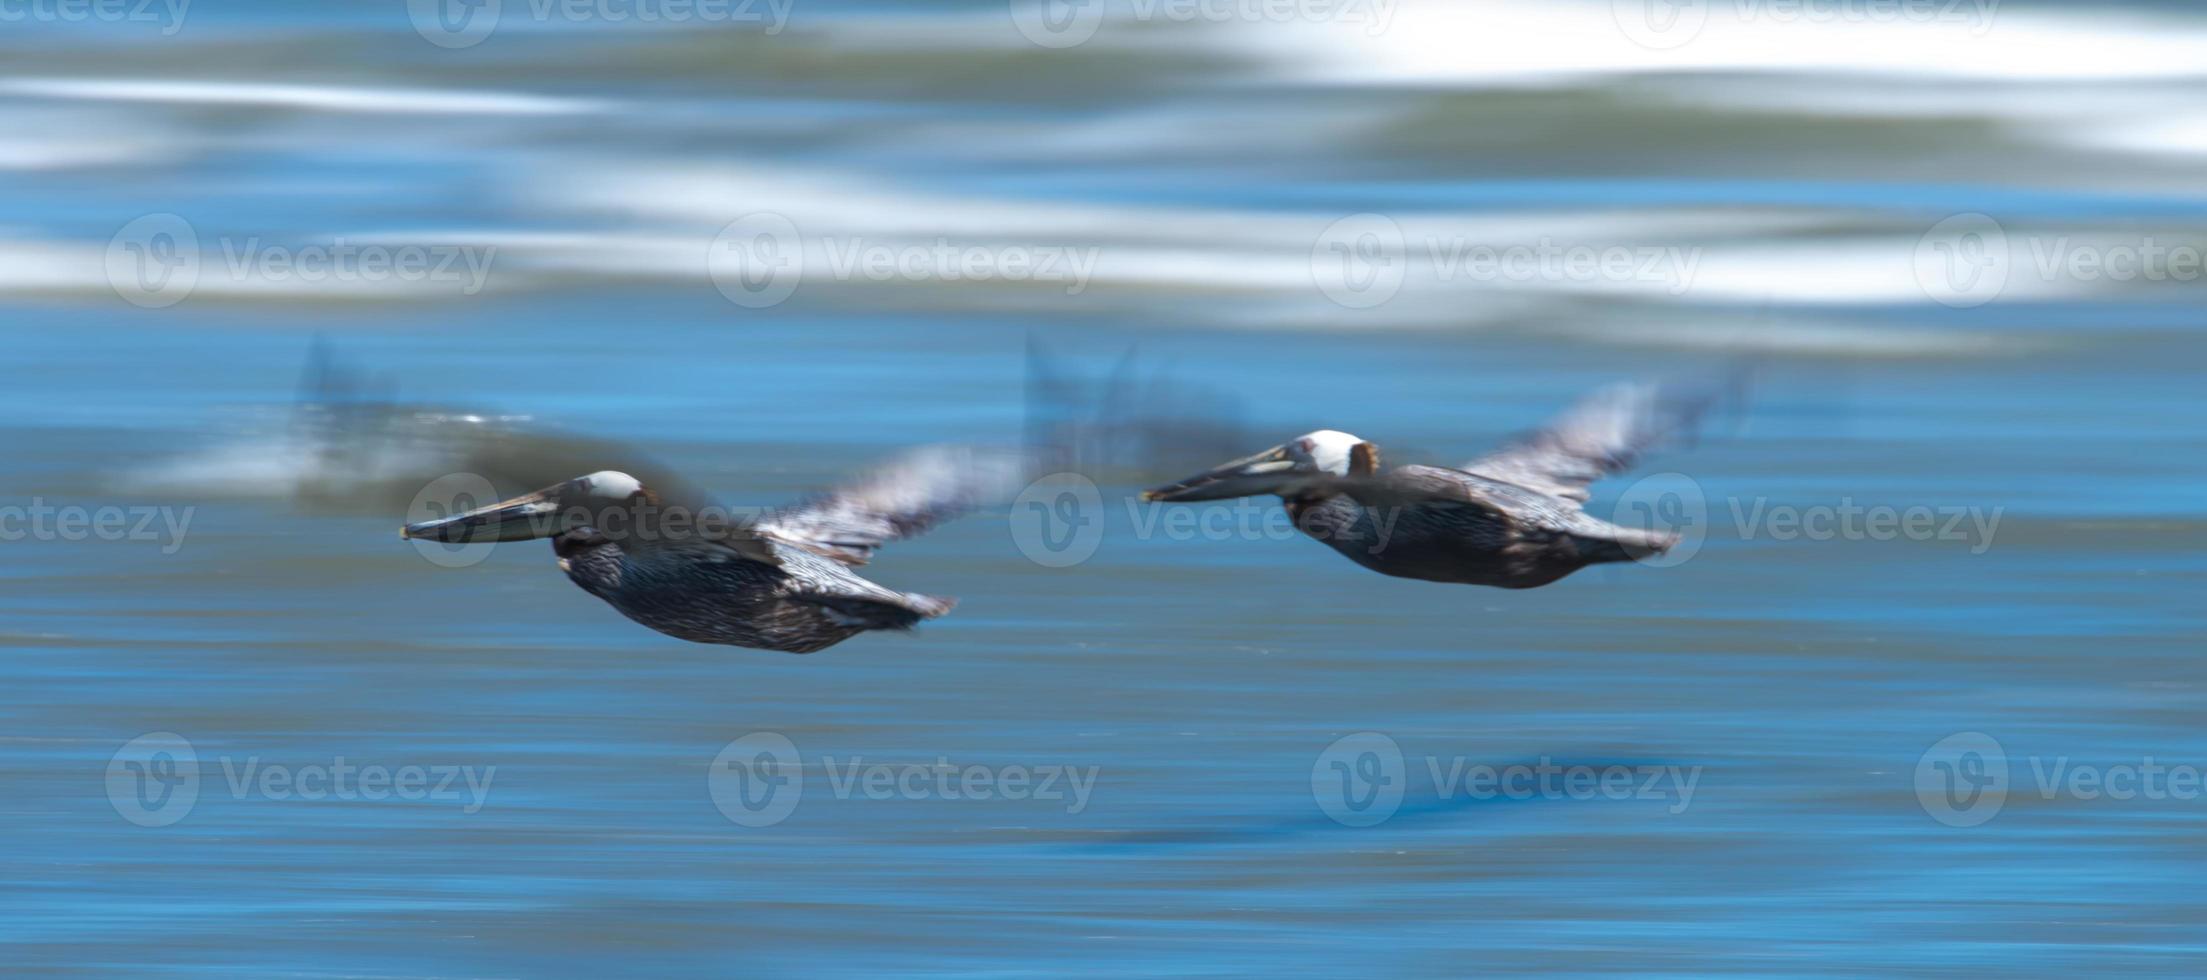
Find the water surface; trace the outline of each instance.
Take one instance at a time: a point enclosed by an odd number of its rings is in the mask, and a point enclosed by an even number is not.
[[[11,45],[0,114],[14,119],[1,311],[13,342],[0,374],[0,505],[138,508],[190,519],[182,538],[8,541],[0,572],[0,828],[0,963],[43,972],[507,977],[545,975],[1577,974],[2180,973],[2202,953],[2201,802],[2038,793],[2045,767],[2207,766],[2199,656],[2207,446],[2195,284],[2012,274],[2008,292],[1971,309],[1933,303],[1911,265],[1927,229],[1953,213],[1987,213],[2017,241],[2200,241],[2195,147],[2169,119],[2197,104],[2200,64],[2155,55],[2202,35],[2184,7],[2139,5],[2086,25],[2067,7],[2019,7],[1935,85],[1886,66],[1618,65],[1558,74],[1431,60],[1412,21],[1360,62],[1331,34],[1119,27],[1055,58],[1012,35],[1000,8],[805,8],[785,32],[513,29],[457,53],[427,45],[393,7],[211,9],[171,39],[72,31]],[[415,456],[394,452],[369,473],[299,451],[296,400],[314,342],[401,399],[634,446],[737,503],[775,505],[918,442],[1019,437],[1031,338],[1090,379],[1136,348],[1145,367],[1235,399],[1257,448],[1321,425],[1356,432],[1408,457],[1462,461],[1606,381],[1755,366],[1749,403],[1641,468],[1701,494],[1700,550],[1682,565],[1598,567],[1534,592],[1386,580],[1276,530],[1187,536],[1105,479],[1094,556],[1062,569],[1031,561],[1002,508],[889,549],[868,574],[895,587],[962,597],[951,617],[802,657],[684,644],[640,629],[566,583],[542,544],[507,545],[474,567],[441,568],[395,537]],[[726,302],[703,258],[718,228],[761,208],[788,215],[809,239],[1100,248],[1083,289],[818,276],[763,310]],[[483,291],[220,273],[225,244],[325,245],[339,239],[499,249]],[[1442,279],[1426,240],[1528,244],[1539,239],[1703,250],[1686,284]],[[1437,792],[1427,767],[1540,765],[1693,772],[1691,797],[1510,799]],[[1330,223],[1356,211],[1387,214],[1409,240],[1403,292],[1371,310],[1342,308],[1313,286],[1312,250]],[[187,220],[210,263],[183,303],[143,310],[119,297],[102,260],[119,227],[156,211]],[[836,791],[850,761],[1094,773],[1083,801]],[[231,782],[246,767],[304,770],[345,764],[488,772],[482,797],[301,800]],[[802,799],[773,826],[743,827],[717,808],[708,771],[733,739],[781,734],[803,755]],[[128,740],[167,731],[191,743],[199,797],[175,823],[140,827],[109,798],[108,768]],[[1916,791],[1933,743],[1972,731],[1998,742],[2012,786],[1989,822],[1948,827]],[[1387,735],[1404,755],[1400,808],[1376,826],[1344,826],[1323,809],[1329,745],[1361,731]],[[1809,541],[1773,515],[1856,507],[1963,514],[1960,536]],[[2047,24],[2132,39],[2156,40],[2064,69],[2016,57]],[[1630,477],[1599,489],[1594,513],[1631,515]]]

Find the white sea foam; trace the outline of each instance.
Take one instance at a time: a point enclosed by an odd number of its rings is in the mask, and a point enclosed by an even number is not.
[[[142,462],[112,477],[117,488],[128,492],[178,494],[195,497],[270,499],[340,497],[365,492],[364,488],[426,480],[449,468],[452,456],[436,446],[368,443],[338,446],[306,435],[272,434],[242,436],[174,456]]]
[[[371,276],[295,272],[269,263],[239,262],[232,250],[243,246],[238,240],[204,241],[193,253],[193,265],[178,266],[166,275],[176,276],[172,302],[216,303],[434,301],[523,286],[527,281],[522,272],[507,277],[503,270],[485,269],[478,289],[463,268],[435,277],[389,275]],[[147,300],[160,289],[128,281],[131,253],[118,251],[112,244],[25,237],[0,237],[0,294],[58,297],[99,301]],[[350,238],[359,245],[374,241],[378,236],[361,235]],[[301,241],[302,248],[319,243]]]
[[[2081,124],[2070,133],[2070,139],[2078,145],[2148,155],[2176,157],[2194,157],[2207,155],[2207,115],[2193,109],[2199,102],[2195,98],[2185,107],[2151,114],[2126,113],[2113,120]]]
[[[172,154],[175,143],[157,124],[148,121],[141,125],[97,126],[94,120],[76,120],[67,128],[34,128],[41,120],[12,114],[0,117],[0,171],[40,172],[136,163],[162,159]]]
[[[106,78],[32,78],[0,78],[0,94],[52,99],[200,106],[242,106],[353,113],[436,115],[571,115],[602,111],[608,102],[505,92],[291,84],[263,82]]]
[[[865,173],[595,160],[588,166],[547,170],[520,184],[513,207],[537,215],[549,231],[520,231],[492,226],[341,236],[353,242],[465,247],[496,254],[495,289],[527,291],[595,280],[712,288],[711,246],[723,223],[756,210],[770,210],[790,221],[807,303],[900,303],[940,308],[1111,311],[1171,309],[1191,324],[1476,326],[1539,318],[1580,299],[1651,309],[1769,305],[1878,306],[1927,304],[1934,298],[1919,277],[1923,229],[1910,216],[1853,216],[1847,233],[1833,235],[1834,211],[1802,208],[1398,212],[1387,219],[1400,236],[1400,289],[1370,309],[1346,310],[1330,301],[1317,281],[1323,238],[1339,214],[1008,199],[904,186]],[[941,243],[960,249],[1063,248],[1086,252],[1080,283],[979,281],[928,271],[877,277],[850,274],[849,247],[924,249]],[[212,251],[204,253],[192,302],[453,299],[448,283],[309,281],[232,273]],[[113,295],[104,248],[79,243],[0,238],[0,292]],[[1656,275],[1470,273],[1455,257],[1466,249],[1520,249],[1543,241],[1565,248],[1638,250],[1661,264]],[[2019,264],[1998,298],[2013,303],[2103,294],[2122,285],[2029,274]]]
[[[1689,23],[1645,45],[1619,22],[1635,13],[1633,4],[1507,0],[1475,4],[1402,0],[1389,28],[1376,34],[1343,24],[1307,21],[1237,24],[1212,31],[1211,42],[1269,60],[1278,75],[1340,84],[1541,85],[1600,75],[1735,72],[1840,73],[1907,78],[2086,81],[2207,78],[2207,24],[2171,19],[2141,20],[2113,14],[1998,8],[1980,17],[1968,2],[1921,17],[1814,18],[1777,13],[1801,5],[1723,0],[1703,4],[1698,30]]]

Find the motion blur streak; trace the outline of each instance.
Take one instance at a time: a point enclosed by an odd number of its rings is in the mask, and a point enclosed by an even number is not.
[[[2185,2],[1060,3],[1053,22],[1024,0],[700,4],[685,23],[604,16],[672,4],[203,1],[0,22],[1,505],[192,515],[171,540],[12,539],[0,547],[0,831],[0,964],[92,973],[470,975],[1222,974],[2180,972],[2207,953],[2198,803],[2020,796],[2030,757],[2094,771],[2204,763],[2202,301],[2207,269],[2207,15]],[[885,554],[867,575],[962,598],[956,615],[809,658],[762,657],[665,640],[576,595],[541,542],[501,547],[474,570],[436,568],[391,533],[428,482],[467,472],[515,493],[608,468],[663,486],[652,459],[733,500],[785,501],[915,444],[1016,442],[1037,430],[1071,442],[1094,484],[946,526]],[[1753,407],[1596,492],[1589,515],[1695,520],[1690,561],[1597,567],[1532,592],[1463,589],[1368,574],[1318,547],[1134,499],[1136,490],[1320,427],[1385,436],[1390,461],[1462,462],[1614,381],[1693,376],[1742,360],[1761,371]],[[219,759],[267,771],[497,769],[480,808],[226,788]],[[1052,799],[831,791],[820,760],[1094,775],[1078,813]],[[1696,775],[1690,799],[1468,795],[1434,775],[1529,766]],[[1962,735],[1974,790],[2004,747],[2017,787],[1988,822],[1946,824],[1912,788],[1927,746]],[[1979,538],[1806,538],[1771,518],[1842,511],[1981,516]],[[723,750],[757,733],[793,750],[733,781]],[[723,815],[762,792],[793,806],[760,827]],[[1050,566],[1022,549],[1039,542],[1086,540],[1094,554]],[[298,369],[321,336],[352,368]]]

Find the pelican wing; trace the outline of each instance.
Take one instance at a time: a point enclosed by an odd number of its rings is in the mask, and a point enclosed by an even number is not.
[[[853,565],[865,564],[882,544],[917,535],[943,521],[1012,498],[1033,476],[1029,455],[1020,452],[943,445],[917,450],[857,481],[760,518],[753,529],[765,537]]]
[[[1413,464],[1390,468],[1368,476],[1320,477],[1310,485],[1321,492],[1346,494],[1366,507],[1443,507],[1476,509],[1500,515],[1517,513],[1537,504],[1538,497],[1519,487],[1455,469]]]
[[[1545,427],[1522,436],[1502,448],[1462,465],[1465,472],[1583,505],[1588,499],[1593,481],[1629,469],[1643,453],[1669,439],[1689,433],[1721,392],[1714,388],[1635,383],[1605,387],[1571,407]]]
[[[1029,448],[1047,455],[1051,468],[1077,472],[1096,479],[1148,483],[1189,472],[1209,462],[1245,453],[1258,438],[1242,422],[1246,412],[1241,400],[1221,390],[1178,377],[1159,367],[1146,366],[1130,347],[1106,376],[1096,380],[1076,374],[1074,361],[1050,358],[1037,338],[1028,337],[1026,399]]]

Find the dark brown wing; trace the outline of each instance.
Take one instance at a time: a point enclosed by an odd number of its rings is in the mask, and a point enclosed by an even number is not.
[[[1346,495],[1368,507],[1467,507],[1503,514],[1521,514],[1538,507],[1542,496],[1517,486],[1451,468],[1415,464],[1394,467],[1370,476],[1321,477],[1313,489]]]
[[[1050,357],[1036,338],[1029,336],[1027,358],[1026,407],[1029,447],[1047,457],[1050,468],[1077,472],[1101,482],[1156,483],[1208,466],[1217,460],[1245,454],[1260,438],[1242,422],[1246,406],[1226,391],[1169,373],[1161,366],[1145,364],[1129,348],[1100,379],[1078,373],[1079,361]]]
[[[1593,481],[1629,469],[1644,452],[1671,439],[1690,433],[1703,415],[1727,389],[1723,387],[1633,383],[1604,388],[1576,404],[1545,427],[1524,435],[1498,450],[1464,464],[1465,472],[1578,504],[1587,502]]]
[[[942,521],[1011,499],[1035,476],[1030,455],[1017,451],[941,445],[917,450],[855,482],[759,518],[754,527],[759,535],[850,564],[865,564],[882,544],[920,534]]]

